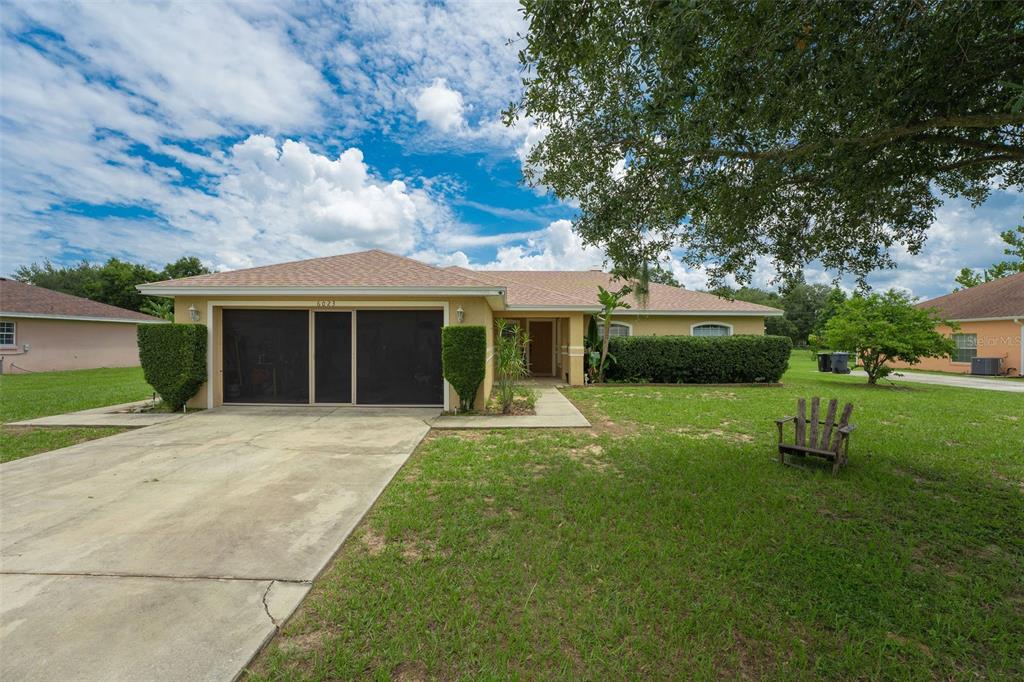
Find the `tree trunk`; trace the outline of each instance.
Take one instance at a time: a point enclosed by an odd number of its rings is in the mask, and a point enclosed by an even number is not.
[[[605,368],[608,352],[610,337],[610,316],[606,316],[603,322],[604,334],[602,345],[602,351],[598,375],[598,379],[600,382],[604,382],[604,376]]]

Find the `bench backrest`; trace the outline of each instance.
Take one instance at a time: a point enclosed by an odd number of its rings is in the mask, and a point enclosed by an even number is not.
[[[853,410],[853,403],[847,403],[842,412],[839,422],[835,422],[838,403],[838,399],[831,399],[828,405],[827,414],[824,420],[820,420],[820,397],[813,397],[811,401],[811,413],[808,419],[806,412],[806,399],[800,398],[797,402],[797,411],[795,423],[795,444],[800,446],[833,451],[838,448],[840,439],[839,428],[847,426]]]

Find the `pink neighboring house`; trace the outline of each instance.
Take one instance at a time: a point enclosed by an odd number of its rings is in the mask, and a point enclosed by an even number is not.
[[[136,331],[138,324],[160,324],[166,321],[152,316],[0,277],[0,373],[13,373],[82,369],[105,367],[126,367],[139,365]]]

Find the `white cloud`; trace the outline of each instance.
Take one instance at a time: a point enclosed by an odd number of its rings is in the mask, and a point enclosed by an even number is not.
[[[223,206],[217,209],[218,222],[230,227],[241,223],[258,235],[298,238],[298,245],[307,253],[330,253],[377,248],[403,253],[409,252],[428,235],[452,220],[445,203],[422,188],[409,187],[401,180],[386,181],[375,176],[364,161],[362,152],[355,148],[347,149],[334,159],[315,153],[304,143],[287,140],[279,147],[272,138],[256,135],[233,147],[229,163],[230,169],[217,185]]]
[[[446,80],[442,78],[436,78],[432,85],[421,90],[413,100],[416,111],[416,121],[425,121],[439,131],[446,133],[451,133],[464,129],[466,125],[463,113],[464,104],[462,94],[448,87]]]
[[[527,239],[525,245],[516,245],[500,247],[494,260],[479,267],[489,269],[522,270],[585,270],[602,265],[605,258],[604,250],[596,247],[584,245],[579,236],[573,231],[571,221],[563,219],[552,222],[535,236]]]

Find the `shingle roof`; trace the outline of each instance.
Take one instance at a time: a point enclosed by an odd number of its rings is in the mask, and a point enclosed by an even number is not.
[[[513,305],[529,305],[538,303],[530,292],[517,290],[526,286],[547,291],[554,291],[589,305],[597,305],[597,286],[610,290],[620,289],[625,283],[602,271],[591,270],[587,271],[485,271],[496,280],[507,282],[509,287],[509,303]],[[737,300],[729,300],[715,295],[652,282],[649,288],[649,298],[642,308],[634,295],[626,297],[631,306],[636,310],[752,313],[761,312],[768,314],[779,313],[778,309]]]
[[[938,308],[944,318],[951,320],[962,320],[992,318],[1024,318],[1024,272],[998,279],[933,299],[921,302],[917,305],[922,308],[931,307]]]
[[[479,289],[488,287],[506,289],[506,303],[513,308],[543,307],[598,308],[597,285],[614,290],[624,285],[602,271],[516,271],[472,270],[456,266],[438,267],[378,250],[367,251],[159,282],[152,285],[170,293],[179,288],[228,287],[361,287],[456,288]],[[651,284],[649,300],[643,310],[662,311],[780,314],[778,309],[660,284]],[[631,306],[640,310],[639,304],[631,297]]]
[[[93,318],[103,320],[153,322],[160,321],[159,318],[91,300],[0,277],[0,315],[9,314]]]
[[[152,283],[165,288],[213,286],[280,287],[480,287],[486,285],[456,272],[378,250],[371,250],[346,254],[183,278]]]

